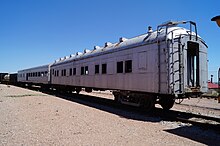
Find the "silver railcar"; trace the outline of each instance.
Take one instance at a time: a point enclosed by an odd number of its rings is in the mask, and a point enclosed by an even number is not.
[[[106,42],[103,47],[95,46],[93,50],[86,50],[82,53],[77,53],[68,57],[61,58],[53,63],[51,66],[51,84],[53,88],[64,88],[73,91],[80,92],[82,88],[89,92],[93,89],[98,90],[104,90],[108,89],[113,91],[116,101],[124,104],[128,104],[136,106],[140,106],[146,109],[150,109],[154,107],[155,103],[159,103],[164,109],[169,109],[173,106],[175,98],[181,98],[198,96],[202,93],[207,91],[207,82],[208,78],[207,67],[207,45],[197,33],[196,24],[190,21],[173,22],[171,21],[158,26],[156,31],[152,31],[150,27],[148,33],[130,39],[120,38],[118,42],[114,43]],[[176,25],[184,25],[186,24],[190,25],[190,30]],[[192,30],[194,27],[194,33]]]
[[[152,31],[151,27],[149,27],[148,33],[130,39],[120,38],[118,43],[112,43],[106,42],[103,47],[95,46],[93,50],[86,50],[82,53],[79,52],[68,57],[61,58],[50,65],[42,66],[18,71],[18,83],[26,84],[30,85],[35,84],[50,88],[55,88],[59,90],[63,90],[76,91],[78,94],[84,87],[87,92],[91,92],[93,90],[112,90],[116,101],[125,104],[144,107],[147,110],[152,108],[157,102],[165,109],[169,109],[173,106],[175,98],[181,98],[198,96],[202,93],[207,91],[207,46],[203,40],[197,34],[196,23],[189,21],[183,21],[179,22],[168,22],[158,26],[156,31]],[[190,28],[189,30],[182,27],[176,27],[180,24],[189,24]],[[195,32],[191,31],[194,27]]]
[[[50,83],[50,65],[48,64],[49,65],[45,65],[31,68],[27,69],[21,70],[18,71],[17,79],[18,83],[22,84],[26,84],[31,85],[31,84],[40,85],[47,85],[47,87]]]

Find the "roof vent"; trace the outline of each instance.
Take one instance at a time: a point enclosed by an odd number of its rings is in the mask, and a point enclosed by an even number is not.
[[[77,52],[76,55],[77,56],[82,55],[82,53],[81,52]]]
[[[110,42],[106,42],[105,45],[105,47],[108,47],[112,45],[112,43]]]
[[[84,54],[90,52],[90,50],[86,49],[84,49]]]
[[[122,37],[119,39],[119,42],[123,42],[127,40],[126,38]]]
[[[94,46],[94,50],[97,50],[101,48],[100,46]]]
[[[153,31],[151,26],[148,26],[148,34],[151,34]]]
[[[76,56],[74,54],[70,54],[69,58],[70,57],[71,58]]]
[[[70,56],[65,56],[64,59],[68,59],[69,57]]]

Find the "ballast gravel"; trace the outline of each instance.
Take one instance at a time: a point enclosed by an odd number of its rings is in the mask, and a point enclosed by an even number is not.
[[[177,122],[163,121],[158,117],[152,117],[134,112],[115,108],[110,106],[102,105],[95,103],[86,103],[90,101],[81,101],[67,100],[63,98],[54,96],[31,90],[18,87],[0,84],[0,145],[5,146],[10,146],[23,145],[27,146],[32,145],[66,145],[64,146],[73,145],[133,145],[142,146],[151,145],[220,145],[220,135],[214,131],[201,129],[191,125]],[[102,95],[111,97],[113,96],[107,93]],[[216,112],[210,113],[219,115],[219,110]],[[102,93],[89,93],[93,95],[101,94]],[[173,107],[178,110],[178,105]],[[180,109],[181,110],[185,109],[183,105]],[[70,98],[73,98],[78,95],[75,95]]]

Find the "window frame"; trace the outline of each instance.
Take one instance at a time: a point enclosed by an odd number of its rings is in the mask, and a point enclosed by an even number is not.
[[[107,63],[103,63],[102,66],[102,74],[107,74]]]
[[[69,68],[69,76],[72,76],[72,68]]]
[[[81,68],[81,75],[84,75],[85,71],[85,69],[83,65]]]
[[[122,61],[118,61],[116,67],[117,65],[117,69],[116,72],[119,73],[123,73],[124,71],[124,62]]]
[[[76,75],[76,68],[73,68],[73,75]]]
[[[59,77],[59,70],[57,70],[57,77]]]
[[[63,69],[63,76],[66,76],[66,69]]]
[[[95,66],[95,74],[99,74],[99,64],[98,64],[96,65]]]
[[[132,71],[132,60],[126,60],[125,63],[125,73],[131,73]]]
[[[87,66],[83,67],[86,68],[84,70],[84,74],[87,75],[89,74],[89,67]]]

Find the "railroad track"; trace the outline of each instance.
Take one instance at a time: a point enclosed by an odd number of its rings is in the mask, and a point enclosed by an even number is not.
[[[220,133],[220,119],[215,117],[206,116],[197,114],[184,112],[171,110],[167,111],[161,110],[163,109],[156,108],[154,111],[154,116],[158,116],[165,120],[180,122],[184,123],[188,123],[192,125],[197,126],[204,129],[211,129],[219,133]]]

